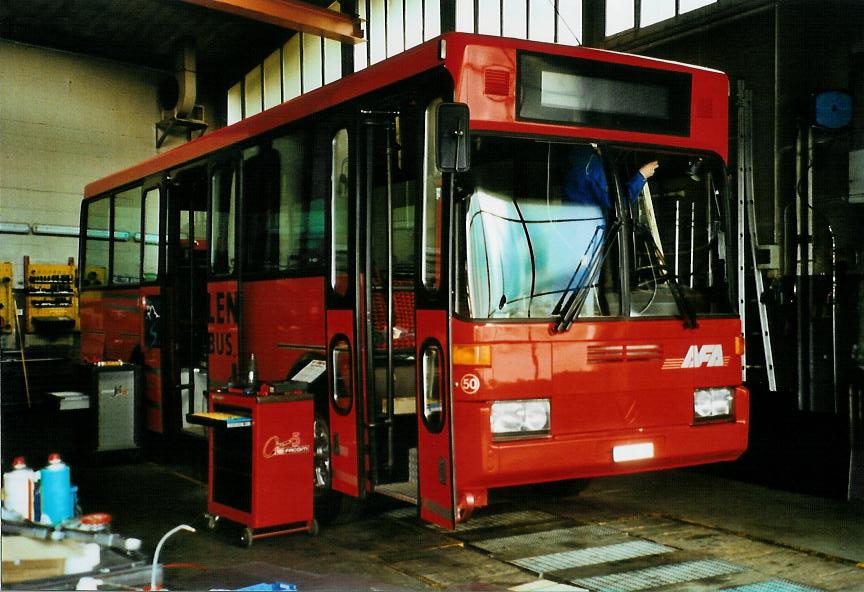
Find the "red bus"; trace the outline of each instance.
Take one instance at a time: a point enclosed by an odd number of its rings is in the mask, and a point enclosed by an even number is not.
[[[376,65],[88,185],[82,208],[81,282],[82,354],[86,361],[118,359],[144,365],[146,426],[151,433],[175,435],[188,428],[186,413],[207,408],[207,393],[300,381],[314,397],[314,477],[295,478],[295,486],[331,492],[330,498],[366,497],[375,492],[415,502],[422,518],[450,528],[487,503],[489,489],[733,460],[747,448],[749,394],[740,382],[743,341],[735,302],[732,206],[727,188],[728,80],[720,71],[585,48],[463,34],[447,34]],[[646,162],[658,167],[646,184],[637,172]]]

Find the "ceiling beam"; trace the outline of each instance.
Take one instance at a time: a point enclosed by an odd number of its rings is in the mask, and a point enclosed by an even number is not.
[[[318,35],[345,43],[354,44],[364,41],[359,19],[343,13],[315,6],[300,0],[183,0],[189,3],[289,29]]]

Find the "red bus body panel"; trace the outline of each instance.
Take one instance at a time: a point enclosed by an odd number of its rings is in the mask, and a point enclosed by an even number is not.
[[[423,397],[421,392],[417,399],[418,453],[419,501],[421,518],[445,528],[455,528],[456,519],[453,465],[454,453],[452,449],[452,431],[454,424],[452,416],[451,392],[446,386],[449,382],[449,360],[447,328],[447,312],[438,310],[416,310],[416,320],[417,344],[420,345],[428,339],[433,339],[441,345],[444,358],[441,363],[445,370],[442,387],[444,418],[442,429],[436,433],[429,430],[424,421],[423,414]],[[477,447],[476,437],[472,444]],[[419,349],[417,359],[421,359]],[[422,381],[418,380],[416,384],[421,385]]]
[[[250,281],[243,283],[242,305],[244,329],[243,337],[247,354],[255,352],[259,373],[259,379],[266,382],[286,381],[288,373],[303,354],[314,349],[319,350],[325,346],[324,282],[322,277]]]
[[[455,74],[455,100],[469,104],[472,130],[592,139],[654,145],[675,148],[714,152],[726,161],[728,140],[728,77],[721,72],[667,61],[588,48],[544,44],[513,39],[503,39],[462,35],[447,36],[448,69]],[[516,119],[517,50],[537,51],[545,54],[578,57],[618,64],[689,73],[692,77],[690,132],[688,136],[678,136],[593,128],[570,125],[521,121]],[[505,72],[510,85],[506,90],[487,82],[486,73],[494,70],[497,81]]]
[[[333,445],[331,455],[332,489],[355,496],[360,496],[361,486],[359,480],[360,460],[359,456],[363,435],[358,433],[358,413],[362,413],[359,408],[365,404],[359,385],[352,385],[353,399],[349,412],[338,412],[332,403],[333,393],[332,366],[328,370],[328,401],[331,441],[338,442],[338,446]],[[358,362],[354,353],[358,350],[355,346],[354,317],[354,310],[332,310],[327,313],[328,352],[330,341],[339,335],[347,337],[351,346],[352,363],[355,369]]]
[[[738,319],[700,319],[698,328],[684,331],[680,320],[577,322],[567,334],[551,334],[549,324],[453,322],[453,344],[488,344],[491,348],[491,367],[454,366],[454,422],[456,470],[459,492],[471,492],[481,500],[487,488],[545,481],[625,473],[736,459],[746,449],[750,398],[745,388],[737,387],[734,422],[693,425],[693,388],[741,385],[741,359],[734,349],[740,326]],[[551,428],[548,436],[494,443],[489,425],[492,400],[547,398],[551,400]],[[689,350],[693,346],[720,345],[723,351],[722,366],[683,367]],[[655,446],[653,459],[616,463],[612,459],[612,446],[650,442]],[[479,390],[471,395],[463,392],[459,386],[467,373],[479,378]]]

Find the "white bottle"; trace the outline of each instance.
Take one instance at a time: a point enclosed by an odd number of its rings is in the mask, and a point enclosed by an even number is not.
[[[37,473],[28,468],[24,457],[18,456],[13,461],[13,470],[3,474],[3,483],[5,491],[5,497],[3,505],[7,510],[20,514],[23,519],[34,521],[34,503],[35,483],[37,479]]]

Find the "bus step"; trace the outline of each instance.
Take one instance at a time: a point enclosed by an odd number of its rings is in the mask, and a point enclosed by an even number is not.
[[[418,484],[415,482],[404,482],[384,484],[375,486],[375,492],[393,498],[416,505],[418,501]]]

